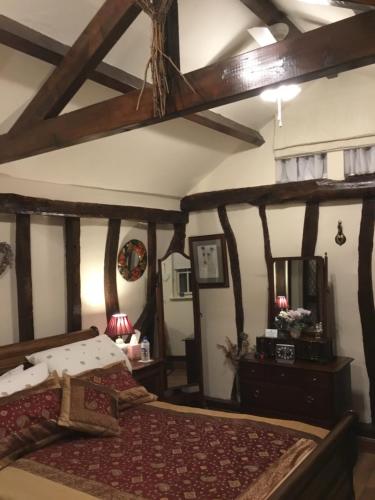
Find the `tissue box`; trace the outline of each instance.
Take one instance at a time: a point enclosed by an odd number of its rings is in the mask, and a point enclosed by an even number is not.
[[[141,348],[140,344],[131,345],[130,343],[127,348],[127,355],[130,360],[137,360],[141,358]]]

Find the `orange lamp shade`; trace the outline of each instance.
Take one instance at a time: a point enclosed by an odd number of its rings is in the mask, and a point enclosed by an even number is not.
[[[281,309],[288,309],[288,301],[286,297],[284,296],[277,296],[276,299],[275,303],[278,308]]]
[[[132,335],[134,332],[134,328],[128,317],[126,313],[113,314],[108,324],[106,332],[108,336],[112,337],[116,337],[124,335]]]

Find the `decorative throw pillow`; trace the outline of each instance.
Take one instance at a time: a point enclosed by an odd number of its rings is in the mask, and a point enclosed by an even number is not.
[[[60,413],[61,401],[61,386],[56,372],[39,385],[0,399],[0,470],[24,454],[54,441],[66,434],[65,430],[58,427],[57,422]]]
[[[130,371],[132,366],[123,351],[106,335],[103,334],[88,340],[76,342],[47,350],[38,352],[26,357],[30,363],[34,364],[46,362],[50,372],[56,370],[60,377],[65,373],[71,375],[75,375],[87,370],[102,367],[115,362],[124,361],[128,364]]]
[[[15,375],[24,371],[24,365],[22,364],[18,366],[17,367],[6,372],[1,375],[0,376],[0,380],[1,380],[10,376]]]
[[[124,362],[120,362],[101,368],[88,371],[79,375],[78,378],[91,381],[93,383],[108,387],[118,392],[119,404],[120,411],[132,406],[157,400],[157,396],[149,392],[133,378],[126,365]]]
[[[107,387],[94,384],[86,380],[75,378],[65,374],[63,378],[63,393],[60,417],[57,424],[70,429],[85,432],[92,434],[104,436],[109,436],[118,435],[120,431],[118,420],[118,400],[116,392]]]
[[[0,379],[0,398],[8,396],[17,392],[37,385],[41,383],[47,379],[49,375],[47,363],[40,363],[36,365],[18,373],[8,374]]]

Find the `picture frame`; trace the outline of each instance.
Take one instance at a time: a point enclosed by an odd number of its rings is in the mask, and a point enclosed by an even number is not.
[[[190,256],[192,264],[192,270],[194,274],[196,282],[199,288],[222,288],[229,287],[226,242],[224,234],[215,234],[211,235],[195,236],[189,238],[189,244]]]

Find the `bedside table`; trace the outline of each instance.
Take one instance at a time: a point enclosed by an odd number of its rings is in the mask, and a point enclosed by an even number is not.
[[[142,363],[138,361],[131,360],[130,363],[131,363],[133,372],[132,373],[133,377],[150,392],[160,397],[164,394],[164,374],[165,370],[164,365],[164,361],[156,359],[146,363]]]
[[[240,360],[239,373],[241,400],[241,407],[245,411],[261,415],[279,418],[296,419],[325,427],[333,427],[340,418],[346,411],[351,409],[351,388],[350,365],[352,358],[338,357],[331,361],[323,364],[306,361],[297,361],[292,364],[281,364],[271,359],[259,360],[250,355]]]

